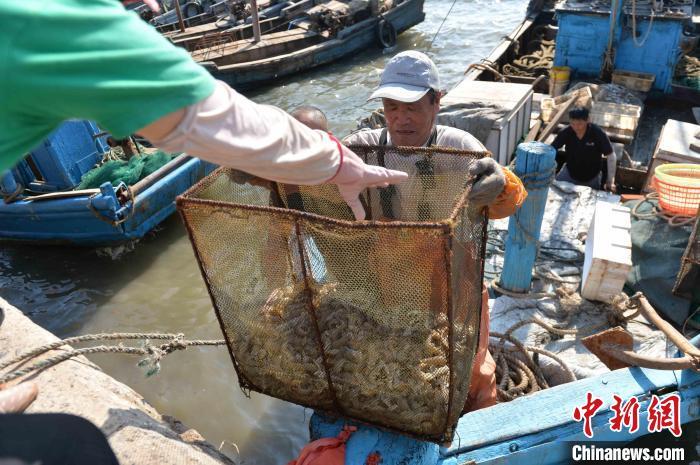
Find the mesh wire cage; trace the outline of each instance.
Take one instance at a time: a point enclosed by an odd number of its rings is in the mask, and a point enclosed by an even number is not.
[[[434,442],[450,441],[466,400],[479,332],[483,262],[487,222],[484,210],[469,204],[467,197],[472,184],[467,171],[474,160],[489,153],[436,148],[404,148],[357,146],[351,148],[368,163],[409,172],[409,180],[385,189],[368,189],[360,195],[369,220],[356,222],[334,185],[294,186],[262,181],[231,169],[219,168],[176,200],[186,226],[242,387],[322,411]]]
[[[677,295],[693,300],[700,297],[700,269],[700,214],[698,214],[693,230],[690,235],[688,244],[681,261],[681,265],[673,291]]]

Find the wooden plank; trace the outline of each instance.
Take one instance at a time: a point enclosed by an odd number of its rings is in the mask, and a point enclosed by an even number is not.
[[[563,117],[573,105],[576,100],[576,97],[570,97],[567,103],[563,104],[559,110],[556,114],[548,124],[539,136],[538,141],[545,141],[548,136],[549,136],[559,123]]]
[[[524,141],[525,142],[530,142],[535,140],[537,136],[542,125],[542,120],[537,120],[528,133]]]

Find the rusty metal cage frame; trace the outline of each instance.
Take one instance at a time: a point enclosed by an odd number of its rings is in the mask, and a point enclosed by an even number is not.
[[[435,221],[351,221],[329,217],[313,213],[274,206],[251,205],[192,197],[217,180],[223,173],[236,171],[221,167],[203,179],[177,198],[177,207],[188,233],[200,271],[205,282],[221,329],[227,343],[227,348],[238,377],[240,387],[245,392],[253,391],[279,398],[334,416],[342,416],[357,422],[385,429],[422,440],[443,443],[453,440],[456,425],[464,405],[455,406],[453,396],[457,388],[453,356],[455,352],[455,337],[454,332],[455,306],[453,302],[453,241],[455,234],[455,225],[461,212],[467,208],[469,192],[473,179],[467,179],[463,188],[447,218]],[[195,234],[185,212],[191,205],[226,210],[233,207],[245,211],[270,214],[293,221],[296,229],[299,250],[303,254],[299,229],[301,220],[309,220],[332,228],[338,226],[352,230],[390,230],[407,228],[437,231],[445,238],[443,249],[446,283],[446,302],[448,325],[448,338],[447,365],[449,369],[449,384],[445,422],[442,434],[430,436],[348,414],[338,401],[321,335],[317,313],[311,294],[308,268],[302,267],[305,284],[307,311],[314,324],[315,337],[323,362],[328,390],[331,394],[333,409],[323,409],[311,402],[306,403],[284,398],[256,384],[246,377],[234,353],[232,341],[226,328],[222,311],[212,291],[212,285],[206,271],[203,259],[196,245]],[[479,277],[483,276],[488,224],[485,213],[480,234],[478,269]],[[490,156],[490,152],[468,151],[440,147],[439,151],[443,153],[474,158]],[[279,185],[271,182],[269,188],[272,198],[277,197],[276,203],[281,204]],[[409,149],[414,153],[430,154],[433,148],[409,148],[395,147],[394,149]],[[470,370],[466,370],[467,381],[471,379],[471,370],[476,353],[476,346],[471,356]],[[480,318],[476,318],[476,340],[478,341],[481,329]],[[481,311],[481,292],[479,292],[477,311]]]
[[[679,296],[692,299],[694,297],[693,292],[693,281],[700,278],[700,212],[695,222],[694,228],[690,235],[687,247],[683,255],[679,272],[673,289],[673,293]]]

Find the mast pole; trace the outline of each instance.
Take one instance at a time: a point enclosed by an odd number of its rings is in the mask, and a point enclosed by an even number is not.
[[[261,32],[258,14],[257,0],[250,0],[251,6],[252,12],[251,10],[252,16],[252,23],[254,36],[253,43],[260,42],[261,38]]]

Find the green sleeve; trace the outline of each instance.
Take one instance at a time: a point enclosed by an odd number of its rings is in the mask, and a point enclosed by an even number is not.
[[[40,142],[63,120],[73,118],[93,120],[116,137],[125,137],[165,115],[204,99],[214,91],[214,79],[190,58],[187,52],[174,46],[132,12],[127,12],[117,0],[21,0],[0,6],[1,23],[14,24],[16,29],[0,33],[0,82],[7,93],[0,100],[0,123],[8,123],[0,132],[0,169],[7,166],[1,161],[9,155],[20,157]]]

